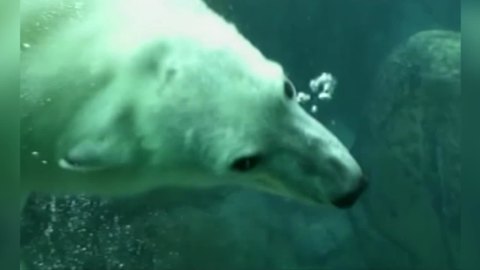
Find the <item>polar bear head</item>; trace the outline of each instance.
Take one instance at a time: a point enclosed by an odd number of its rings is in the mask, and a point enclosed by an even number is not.
[[[128,56],[116,67],[112,81],[94,98],[90,99],[77,114],[61,140],[59,153],[60,167],[103,183],[109,182],[120,187],[127,183],[128,190],[147,190],[159,186],[207,187],[221,185],[239,185],[315,203],[332,203],[340,207],[351,206],[365,186],[359,166],[339,140],[323,126],[304,111],[295,100],[295,89],[280,65],[266,58],[231,25],[208,12],[200,16],[196,10],[184,16],[195,19],[195,26],[178,21],[182,14],[177,12],[175,20],[164,13],[157,28],[144,35],[132,31],[131,35],[146,41],[127,45]],[[129,35],[128,28],[123,28],[122,37]]]

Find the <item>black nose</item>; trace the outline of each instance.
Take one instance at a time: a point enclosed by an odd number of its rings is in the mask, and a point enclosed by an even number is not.
[[[368,186],[368,184],[365,178],[363,177],[362,177],[357,188],[350,192],[340,197],[333,200],[332,202],[336,207],[344,209],[345,208],[350,208],[358,199]]]

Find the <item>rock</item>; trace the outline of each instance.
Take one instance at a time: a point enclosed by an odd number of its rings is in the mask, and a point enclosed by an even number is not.
[[[364,129],[354,150],[370,177],[371,187],[362,204],[364,215],[375,231],[389,242],[395,252],[385,253],[381,246],[371,245],[369,233],[360,230],[359,234],[371,266],[381,269],[457,269],[459,263],[460,239],[460,175],[461,171],[460,146],[460,98],[461,94],[460,75],[460,34],[454,32],[436,30],[421,32],[412,36],[406,43],[395,50],[381,66],[376,81],[376,85],[367,108]]]
[[[59,270],[70,269],[123,269],[146,270],[156,269],[171,270],[198,269],[203,270],[218,269],[241,270],[290,269],[346,269],[361,270],[366,268],[358,250],[351,227],[344,213],[331,207],[309,207],[262,194],[242,190],[182,191],[169,189],[153,192],[147,196],[118,200],[100,200],[96,198],[81,196],[56,197],[35,195],[31,197],[26,207],[22,229],[22,253],[30,270],[41,269]]]

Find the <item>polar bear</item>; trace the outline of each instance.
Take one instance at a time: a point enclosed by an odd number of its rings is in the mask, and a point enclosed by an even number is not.
[[[239,185],[312,203],[331,203],[339,207],[349,207],[365,188],[361,170],[354,159],[336,137],[303,110],[295,100],[295,89],[278,63],[268,59],[230,24],[199,0],[25,0],[22,7],[21,22],[22,65],[21,70],[21,173],[22,189],[27,191],[82,193],[98,194],[103,196],[136,194],[164,186],[203,188],[221,185]]]

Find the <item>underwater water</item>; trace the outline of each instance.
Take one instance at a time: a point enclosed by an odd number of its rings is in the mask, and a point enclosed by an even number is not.
[[[310,205],[291,199],[246,188],[229,186],[204,189],[162,188],[139,195],[117,198],[82,195],[55,195],[35,192],[28,197],[21,218],[21,256],[26,270],[330,270],[430,270],[477,270],[479,261],[462,262],[461,139],[461,90],[460,0],[204,0],[212,9],[236,25],[241,33],[265,55],[281,64],[297,91],[310,98],[299,103],[307,112],[333,132],[349,149],[362,168],[370,186],[351,209],[339,209],[327,204]],[[312,90],[310,82],[323,73],[333,74],[336,84],[330,89],[321,87]],[[318,96],[323,90],[332,91],[331,99]],[[473,206],[465,212],[474,216]]]

